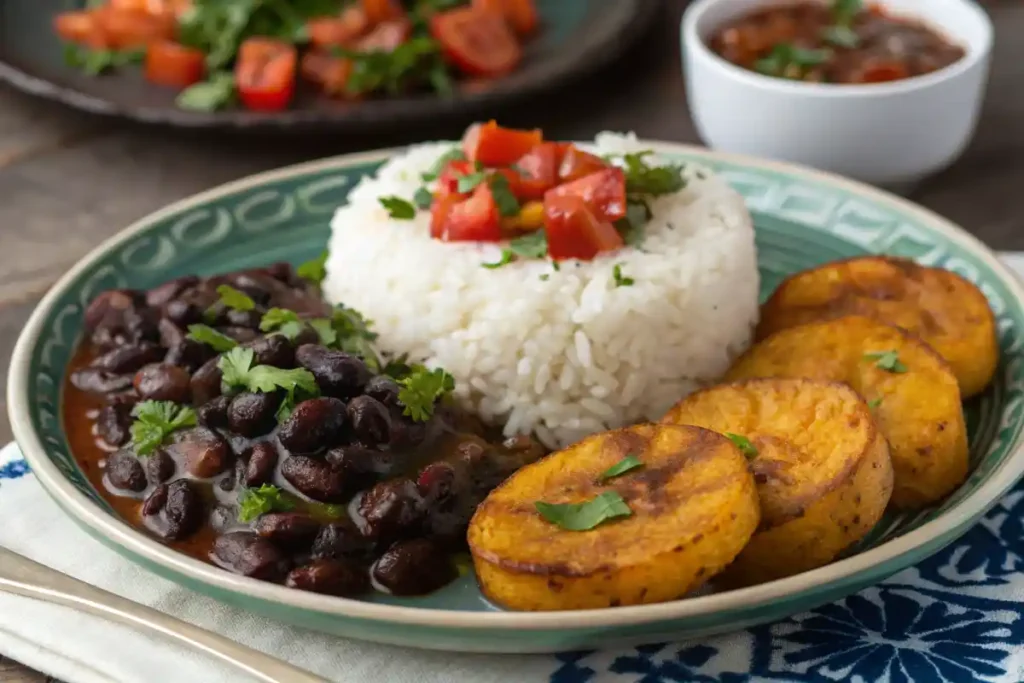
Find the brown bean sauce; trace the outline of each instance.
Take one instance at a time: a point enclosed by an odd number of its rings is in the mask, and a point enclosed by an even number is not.
[[[919,21],[906,17],[890,15],[876,6],[869,6],[846,18],[834,8],[841,3],[802,2],[763,7],[728,24],[716,31],[710,41],[711,49],[728,61],[746,69],[771,76],[796,80],[842,84],[862,84],[900,80],[928,74],[953,64],[965,56],[965,51]]]
[[[371,371],[361,358],[321,344],[312,326],[292,339],[260,332],[260,318],[271,307],[287,308],[307,319],[329,315],[332,310],[285,265],[209,278],[183,278],[145,292],[117,291],[102,293],[86,311],[86,333],[69,366],[62,399],[65,427],[75,458],[94,487],[124,520],[181,552],[247,576],[332,595],[357,595],[376,589],[403,595],[421,595],[440,587],[457,576],[453,556],[465,552],[465,530],[476,507],[491,490],[516,469],[542,456],[545,450],[529,437],[502,439],[500,433],[443,401],[436,404],[428,420],[418,422],[406,415],[393,379]],[[239,392],[222,396],[216,351],[185,337],[189,324],[204,324],[254,350],[257,364],[308,370],[316,379],[320,396],[297,401],[289,416],[278,412],[284,393]],[[193,406],[199,423],[170,433],[153,453],[139,455],[131,433],[133,406],[149,398]],[[289,505],[275,507],[250,520],[240,520],[240,498],[263,486],[274,486]],[[253,298],[252,311],[222,310],[212,289],[227,283]]]

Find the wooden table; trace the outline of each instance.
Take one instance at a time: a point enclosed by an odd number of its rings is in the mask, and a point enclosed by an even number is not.
[[[135,220],[172,201],[244,175],[308,159],[423,139],[458,136],[467,122],[463,121],[405,131],[400,135],[350,137],[326,134],[310,139],[258,139],[138,127],[86,116],[0,88],[0,359],[9,358],[16,336],[42,293],[66,269],[96,244]],[[1024,249],[1024,111],[1024,5],[1018,0],[991,0],[986,3],[998,27],[993,72],[978,136],[957,165],[918,188],[910,198],[951,218],[996,249]],[[698,139],[688,117],[679,60],[678,25],[685,0],[670,0],[655,34],[611,71],[545,99],[499,115],[507,125],[542,126],[558,138],[586,138],[603,129],[632,130],[645,137],[697,143]],[[47,679],[0,658],[0,683],[28,683]],[[0,399],[0,444],[11,438],[2,396]],[[6,385],[6,365],[0,365],[0,381]]]

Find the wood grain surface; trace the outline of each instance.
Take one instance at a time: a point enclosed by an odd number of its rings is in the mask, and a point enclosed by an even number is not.
[[[467,122],[405,130],[396,135],[351,137],[323,135],[306,139],[215,136],[130,125],[83,115],[0,88],[0,359],[9,359],[16,337],[39,297],[67,268],[105,238],[163,205],[223,182],[290,163],[347,152],[440,137],[457,137]],[[997,33],[992,75],[978,134],[962,159],[953,167],[915,189],[910,198],[952,219],[996,249],[1024,249],[1024,124],[1024,4],[1017,0],[990,0],[984,3],[995,21]],[[567,89],[553,97],[492,115],[508,125],[541,126],[555,138],[587,138],[604,129],[632,130],[642,137],[699,143],[688,115],[679,59],[678,25],[686,0],[668,0],[656,33],[607,73]],[[37,683],[48,679],[0,658],[0,683]],[[0,444],[11,439],[3,400],[0,396]],[[0,383],[6,385],[7,361],[0,361]]]

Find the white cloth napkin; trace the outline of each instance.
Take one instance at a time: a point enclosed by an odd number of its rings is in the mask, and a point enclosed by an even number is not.
[[[333,681],[344,683],[427,683],[435,681],[466,683],[611,683],[710,680],[764,680],[744,673],[726,673],[719,679],[718,671],[748,672],[747,663],[758,655],[749,631],[710,640],[706,643],[559,655],[467,655],[430,652],[344,640],[285,625],[230,607],[150,574],[86,535],[57,508],[24,465],[13,443],[0,451],[0,545],[85,581],[222,634],[234,640],[289,661]],[[151,638],[136,631],[67,609],[0,593],[0,654],[70,683],[248,683],[251,679],[201,654]],[[1024,273],[1024,254],[1006,254],[1003,259],[1019,273]],[[842,680],[834,677],[820,678],[798,666],[790,671],[798,680]],[[1007,651],[1018,666],[1024,665],[1017,645],[1007,642]],[[688,674],[688,666],[699,666],[702,674],[695,678]],[[984,680],[1021,680],[1009,674]],[[885,588],[889,594],[900,588]]]

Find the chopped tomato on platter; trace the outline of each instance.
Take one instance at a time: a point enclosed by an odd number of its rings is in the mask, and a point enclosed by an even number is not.
[[[458,182],[460,178],[474,172],[475,167],[471,162],[463,160],[454,160],[447,163],[438,176],[437,195],[442,196],[458,194]]]
[[[160,15],[128,10],[118,10],[108,7],[102,7],[94,10],[99,29],[103,34],[107,45],[115,49],[126,49],[143,47],[153,42],[173,40],[176,32],[176,19],[171,15]]]
[[[335,56],[329,52],[323,50],[313,49],[304,54],[301,61],[300,70],[304,78],[321,86],[325,93],[329,95],[345,95],[349,97],[355,97],[346,93],[346,87],[353,68],[351,60]]]
[[[454,206],[464,200],[463,196],[456,194],[436,195],[431,208],[431,217],[430,228],[431,236],[436,239],[444,239],[444,233],[449,214]]]
[[[559,181],[565,182],[577,180],[583,177],[600,171],[608,167],[607,163],[598,156],[579,149],[574,145],[568,144],[562,157],[558,172]]]
[[[408,40],[412,31],[412,23],[404,18],[390,20],[378,23],[374,29],[354,43],[353,47],[357,52],[392,52]]]
[[[99,49],[107,46],[106,39],[99,22],[95,11],[71,11],[61,13],[55,16],[53,22],[55,32],[63,40],[71,43],[80,44]]]
[[[616,221],[626,216],[626,184],[624,172],[618,167],[610,167],[577,180],[560,185],[548,191],[545,195],[545,204],[553,198],[569,196],[579,197],[601,221]]]
[[[205,72],[205,55],[202,51],[169,41],[153,42],[147,48],[145,59],[145,76],[148,81],[160,85],[181,88],[185,88],[202,80]]]
[[[555,142],[542,142],[513,163],[521,176],[519,182],[515,185],[517,197],[524,199],[542,199],[547,191],[554,187],[558,182],[558,173],[564,149],[564,144]]]
[[[575,195],[551,196],[544,201],[544,223],[550,257],[555,260],[576,259],[590,260],[600,253],[621,248],[624,244],[622,237],[611,223],[602,220],[589,209],[586,202],[580,197]]]
[[[400,3],[396,0],[361,0],[360,5],[369,21],[372,26],[382,22],[396,20],[404,18],[405,14]]]
[[[439,42],[446,57],[466,74],[478,76],[498,76],[512,71],[521,61],[522,51],[517,38],[501,16],[493,12],[470,6],[437,13],[430,18],[430,33]]]
[[[469,198],[453,203],[449,201],[455,197],[441,197],[435,202],[431,230],[432,236],[445,241],[500,241],[502,236],[499,212],[488,183],[480,183]]]
[[[294,95],[298,57],[295,47],[284,42],[265,38],[251,38],[243,42],[240,48],[235,70],[236,89],[241,100],[248,109],[256,111],[277,111],[286,108]]]
[[[527,35],[535,31],[539,22],[537,10],[533,0],[473,0],[472,6],[497,13],[503,17],[518,34]]]
[[[307,27],[312,45],[324,47],[347,45],[360,38],[368,32],[371,26],[370,22],[364,10],[358,6],[349,6],[338,17],[318,17],[307,22]]]
[[[520,130],[500,127],[492,120],[485,124],[474,124],[467,129],[463,139],[463,150],[467,159],[490,167],[507,166],[514,163],[543,141],[542,130]]]

